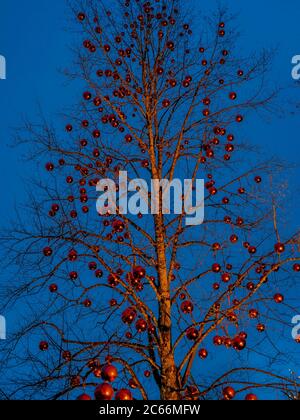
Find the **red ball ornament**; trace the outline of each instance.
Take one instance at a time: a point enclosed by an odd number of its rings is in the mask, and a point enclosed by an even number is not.
[[[223,343],[223,339],[222,337],[217,335],[217,337],[216,335],[213,339],[213,344],[217,346],[221,346]]]
[[[231,234],[230,241],[232,243],[234,243],[238,242],[238,236],[234,234],[232,236]]]
[[[39,344],[39,348],[41,351],[45,351],[48,350],[49,346],[48,342],[44,341],[41,341]]]
[[[226,283],[228,283],[230,281],[231,277],[232,276],[228,273],[223,273],[222,276],[222,281]]]
[[[57,292],[58,288],[59,287],[55,284],[51,284],[49,287],[50,292],[53,293]]]
[[[275,252],[278,254],[280,254],[284,252],[285,250],[285,245],[282,243],[276,243],[274,247]]]
[[[256,247],[252,246],[249,246],[248,249],[249,254],[255,254],[257,251]]]
[[[95,391],[95,396],[96,400],[112,400],[112,399],[114,395],[114,391],[111,385],[107,383],[103,383],[99,385],[98,385]]]
[[[106,364],[102,369],[101,376],[103,380],[107,381],[112,382],[117,378],[118,374],[116,367],[110,364]]]
[[[145,269],[141,266],[137,266],[133,268],[133,277],[136,278],[141,279],[145,277],[146,273]]]
[[[207,350],[203,348],[201,350],[200,348],[198,355],[199,353],[200,358],[203,359],[207,358],[208,354]]]
[[[54,169],[54,164],[50,162],[48,162],[45,166],[46,170],[49,172],[53,171]]]
[[[130,390],[126,389],[122,389],[118,391],[115,397],[116,400],[124,400],[124,401],[128,400],[133,400],[132,394],[131,394]]]
[[[282,294],[278,293],[274,295],[274,301],[277,303],[282,303],[284,300],[284,296]]]
[[[213,272],[218,273],[221,271],[221,267],[220,264],[216,263],[215,262],[212,266],[212,268],[211,268]]]
[[[46,257],[50,257],[52,254],[53,253],[52,248],[48,247],[45,247],[43,251],[44,256]]]
[[[258,332],[264,332],[265,330],[265,325],[260,323],[261,324],[256,325],[258,326],[256,327]]]
[[[122,319],[123,323],[130,325],[134,320],[136,318],[137,314],[136,310],[132,307],[128,307],[122,314]]]
[[[300,264],[297,263],[293,265],[293,270],[296,272],[300,272]]]
[[[234,349],[239,351],[243,350],[246,346],[246,341],[243,337],[239,335],[240,336],[235,337],[232,345]]]
[[[193,312],[194,306],[192,302],[187,300],[187,301],[182,302],[181,306],[181,310],[184,314],[188,314]]]
[[[229,97],[231,100],[235,100],[237,98],[237,94],[235,92],[231,92],[229,95]]]
[[[81,13],[78,13],[77,17],[80,22],[81,20],[81,22],[85,20],[86,17],[84,13],[83,12],[79,12]]]
[[[87,394],[82,394],[78,396],[77,399],[78,400],[92,400],[92,398]]]
[[[186,336],[188,339],[189,340],[197,340],[197,339],[199,335],[199,331],[194,327],[190,327],[186,332]]]
[[[83,94],[83,98],[86,100],[90,100],[92,96],[92,94],[91,93],[87,91],[88,92],[84,92]]]
[[[247,394],[245,398],[245,400],[251,401],[258,400],[257,396],[255,394],[249,393],[251,394]]]
[[[231,387],[229,386],[223,389],[223,395],[225,400],[232,400],[235,396],[236,395],[235,390]]]
[[[254,309],[250,309],[248,313],[250,318],[253,319],[257,318],[259,314],[258,310]]]
[[[136,323],[136,329],[138,333],[142,333],[146,331],[147,329],[147,322],[143,319],[139,319]]]

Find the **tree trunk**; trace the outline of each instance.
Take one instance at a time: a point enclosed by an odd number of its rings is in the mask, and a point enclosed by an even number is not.
[[[171,326],[172,328],[171,313],[170,284],[168,277],[168,273],[166,259],[166,254],[164,238],[163,221],[163,217],[161,213],[155,217],[156,233],[156,246],[158,266],[159,288],[159,294],[160,298],[159,305],[159,329],[162,341],[159,351],[161,364],[161,387],[160,392],[162,400],[180,400],[180,380],[179,378],[172,348],[172,335]]]

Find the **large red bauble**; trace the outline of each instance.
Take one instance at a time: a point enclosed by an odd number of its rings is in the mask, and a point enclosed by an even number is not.
[[[200,349],[198,355],[199,353],[199,355],[201,359],[205,359],[208,355],[208,354],[207,350],[203,348],[204,349]]]
[[[49,347],[48,342],[44,341],[41,341],[39,345],[39,349],[42,351],[44,351],[48,350]]]
[[[127,400],[131,400],[133,399],[130,390],[124,389],[122,389],[118,391],[115,397],[116,400],[122,400],[126,401]]]
[[[222,276],[222,281],[226,283],[230,281],[231,277],[229,273],[223,273]]]
[[[83,94],[83,98],[86,100],[90,100],[92,96],[93,95],[89,92],[84,92]]]
[[[86,17],[84,13],[83,12],[79,12],[81,13],[78,13],[77,17],[79,21],[84,21]]]
[[[62,352],[62,358],[67,361],[70,361],[72,358],[71,352],[67,350],[66,350]]]
[[[194,327],[190,327],[186,332],[186,337],[190,340],[195,340],[197,339],[199,335],[199,331]]]
[[[113,220],[112,227],[113,231],[118,233],[122,233],[125,227],[125,225],[123,221],[121,220],[115,220],[114,222]]]
[[[258,317],[259,313],[256,309],[250,309],[249,312],[249,317],[252,319],[254,319]]]
[[[188,314],[192,312],[194,308],[193,303],[190,301],[183,301],[181,305],[181,309],[184,314]]]
[[[264,332],[265,330],[265,325],[260,323],[259,323],[256,328],[257,328],[257,331],[260,332]]]
[[[50,162],[45,165],[46,170],[50,172],[54,170],[54,164]]]
[[[145,332],[147,329],[147,322],[143,319],[139,319],[136,323],[136,330],[140,333]]]
[[[49,287],[50,292],[53,293],[57,292],[58,288],[59,287],[55,284],[51,284]]]
[[[122,314],[122,321],[126,324],[130,325],[133,322],[137,315],[135,308],[131,307],[129,308],[127,308]]]
[[[212,266],[212,271],[216,273],[220,272],[221,268],[221,267],[218,263],[214,263]]]
[[[51,256],[53,252],[51,248],[49,247],[45,247],[43,251],[44,256],[49,257]]]
[[[103,380],[107,381],[112,382],[117,378],[118,374],[116,367],[110,364],[106,364],[102,369],[102,371],[101,375]]]
[[[274,247],[275,252],[279,254],[283,253],[285,249],[285,245],[281,243],[276,243]]]
[[[274,301],[277,303],[282,303],[284,300],[284,296],[282,294],[278,293],[274,295]]]
[[[141,266],[136,266],[135,268],[134,266],[133,272],[133,276],[136,278],[141,279],[145,277],[146,273],[145,269]]]
[[[231,387],[229,386],[223,389],[223,395],[225,399],[226,400],[232,400],[235,396],[235,390]]]
[[[87,394],[82,394],[76,398],[78,399],[76,400],[92,400],[92,398]]]
[[[114,395],[114,391],[111,385],[107,383],[103,383],[99,385],[98,385],[95,391],[95,396],[96,400],[112,400],[112,399]]]
[[[216,335],[213,339],[214,346],[215,345],[219,346],[223,344],[223,339],[222,337],[217,335],[217,337]]]
[[[294,263],[293,270],[296,272],[300,272],[300,264],[296,263],[295,265]]]
[[[255,254],[257,251],[256,247],[252,246],[249,246],[248,249],[249,254]]]
[[[238,336],[234,338],[233,343],[233,347],[234,349],[239,351],[243,350],[246,346],[246,341],[243,337],[239,336]]]
[[[257,396],[254,394],[251,393],[246,395],[245,400],[258,400]]]

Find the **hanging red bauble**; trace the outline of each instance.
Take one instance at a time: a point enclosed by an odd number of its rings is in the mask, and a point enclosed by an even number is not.
[[[274,295],[274,301],[277,303],[282,303],[284,300],[284,296],[282,294],[278,293]]]
[[[233,341],[232,345],[234,349],[239,351],[243,350],[246,346],[246,342],[245,338],[244,338],[239,335],[240,336],[235,337]]]
[[[136,328],[137,332],[141,333],[146,331],[147,329],[147,322],[143,319],[139,319],[136,323]]]
[[[203,348],[201,350],[200,348],[198,355],[199,353],[200,358],[203,359],[207,358],[208,354],[207,350]]]
[[[257,318],[259,314],[258,310],[254,309],[250,309],[249,312],[249,316],[252,320],[253,319]]]
[[[77,17],[80,22],[81,20],[81,22],[85,20],[86,17],[84,13],[83,12],[79,12],[81,13],[78,13]]]
[[[197,339],[199,335],[199,331],[194,327],[190,327],[186,332],[186,337],[190,340],[197,340]]]
[[[55,284],[51,284],[49,287],[50,292],[53,293],[57,292],[58,288],[59,287]]]
[[[231,387],[229,386],[223,389],[223,395],[225,400],[232,400],[235,396],[235,390]]]
[[[39,348],[41,351],[45,351],[48,350],[49,346],[48,342],[44,341],[41,341],[39,344]]]
[[[122,389],[118,391],[115,397],[116,400],[125,400],[123,401],[129,400],[133,400],[133,398],[131,392],[127,389]]]
[[[136,278],[141,279],[145,277],[146,273],[145,268],[141,266],[137,266],[133,268],[133,273],[132,273],[134,278]]]
[[[48,162],[45,166],[46,170],[50,172],[54,170],[54,164],[50,162]]]
[[[101,375],[103,380],[107,381],[112,382],[117,378],[118,374],[116,367],[111,364],[106,364],[102,369]]]
[[[194,308],[193,304],[192,302],[187,300],[187,301],[182,302],[181,306],[181,310],[184,314],[188,314],[192,312]]]
[[[284,252],[285,250],[285,245],[282,243],[277,243],[274,245],[274,249],[276,253],[280,254]]]
[[[221,267],[220,264],[216,263],[215,262],[212,266],[212,268],[211,268],[213,272],[218,273],[221,271]]]
[[[265,330],[265,325],[261,323],[259,323],[256,328],[257,328],[257,331],[260,332],[264,332]]]
[[[43,250],[43,252],[44,256],[49,257],[51,256],[53,252],[52,250],[53,249],[49,247],[45,247]]]
[[[257,396],[255,394],[249,393],[251,394],[247,394],[245,398],[245,400],[251,400],[249,401],[254,400],[258,400]]]
[[[77,399],[78,400],[92,400],[92,398],[87,394],[82,394],[78,396]]]
[[[214,337],[213,340],[214,345],[219,346],[221,346],[223,343],[223,339],[222,337],[217,335],[217,336]]]
[[[112,399],[114,395],[114,391],[111,385],[107,383],[103,383],[99,385],[98,385],[95,391],[95,396],[96,400],[112,400]]]
[[[300,272],[300,264],[297,263],[293,265],[293,270],[296,272]]]

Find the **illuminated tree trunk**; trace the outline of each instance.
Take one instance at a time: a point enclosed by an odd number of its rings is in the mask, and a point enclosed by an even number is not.
[[[180,383],[172,349],[172,327],[170,287],[170,280],[168,277],[168,273],[166,259],[166,254],[163,227],[163,217],[160,213],[156,218],[156,245],[158,266],[159,288],[159,294],[160,298],[159,305],[159,330],[161,338],[160,349],[159,348],[161,363],[161,389],[160,391],[162,400],[176,400],[180,399]]]

